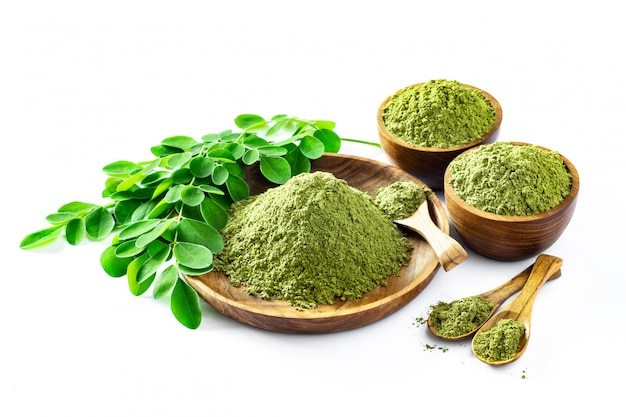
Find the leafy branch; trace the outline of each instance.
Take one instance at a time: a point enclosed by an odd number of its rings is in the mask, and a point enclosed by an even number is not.
[[[224,244],[220,231],[228,223],[227,211],[232,203],[249,197],[251,191],[246,181],[244,167],[258,162],[262,175],[273,183],[282,184],[295,175],[310,171],[311,161],[321,157],[324,152],[337,153],[343,140],[377,146],[378,143],[341,138],[333,131],[335,124],[329,121],[306,120],[279,114],[268,121],[258,115],[244,114],[234,118],[240,133],[230,130],[203,136],[200,141],[187,136],[168,137],[150,149],[155,159],[138,163],[122,160],[106,165],[103,170],[107,176],[102,196],[110,201],[106,206],[76,201],[64,205],[45,218],[51,226],[25,236],[20,245],[22,249],[36,248],[63,237],[71,245],[77,245],[85,240],[100,241],[115,232],[110,246],[105,249],[100,258],[101,266],[108,275],[116,278],[126,276],[131,293],[139,297],[151,288],[154,299],[169,298],[171,310],[176,319],[187,328],[197,328],[202,321],[199,295],[185,280],[185,276],[200,275],[213,270],[213,255],[219,252]]]

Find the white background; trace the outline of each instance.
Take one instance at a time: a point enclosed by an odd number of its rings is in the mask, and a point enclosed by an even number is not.
[[[625,336],[623,250],[623,124],[626,107],[623,18],[613,2],[525,1],[383,1],[246,2],[22,1],[0,5],[0,131],[3,173],[0,323],[0,416],[108,416],[375,415],[417,415],[440,410],[446,415],[531,415],[535,413],[622,415]],[[287,335],[258,330],[225,317],[203,302],[203,322],[198,330],[188,330],[175,321],[166,302],[131,295],[124,279],[111,279],[101,269],[98,257],[109,241],[71,246],[59,243],[42,250],[24,251],[18,248],[23,235],[47,226],[45,216],[71,200],[100,202],[104,165],[120,159],[140,161],[150,157],[149,148],[172,135],[200,136],[234,128],[233,118],[244,112],[268,117],[284,113],[305,118],[334,120],[341,136],[377,141],[375,114],[381,100],[406,85],[438,78],[454,79],[486,90],[500,101],[504,114],[499,139],[529,142],[557,150],[570,159],[580,172],[581,186],[577,209],[567,231],[546,253],[564,258],[562,278],[545,284],[535,302],[531,342],[523,358],[507,366],[493,367],[474,359],[468,342],[444,343],[433,338],[424,327],[414,325],[433,303],[479,293],[508,280],[535,260],[501,263],[470,252],[470,259],[448,273],[440,269],[430,285],[408,305],[390,317],[360,329],[327,335]],[[377,148],[347,144],[341,152],[386,160]]]

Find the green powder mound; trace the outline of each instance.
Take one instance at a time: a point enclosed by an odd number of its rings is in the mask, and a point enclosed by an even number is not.
[[[493,307],[493,303],[486,300],[479,296],[471,296],[447,303],[442,301],[431,307],[430,319],[434,327],[441,336],[448,337],[457,337],[469,333],[477,328],[488,318]]]
[[[369,194],[356,189],[329,173],[317,172],[297,175],[284,184],[233,204],[229,213],[229,222],[222,231],[225,248],[214,257],[215,269],[223,272],[234,286],[247,286],[249,293],[265,299],[281,299],[298,308],[314,308],[322,304],[332,304],[337,297],[344,301],[360,299],[362,294],[378,286],[384,286],[388,277],[397,276],[410,257],[411,245],[394,223],[382,213]]]
[[[410,217],[428,197],[431,191],[414,183],[406,181],[407,182],[396,182],[376,190],[375,201],[383,212],[392,220],[402,219]]]
[[[384,107],[382,116],[384,124],[388,131],[401,140],[411,145],[423,147],[438,148],[445,148],[465,144],[479,139],[489,131],[495,123],[496,117],[495,109],[489,100],[479,91],[472,89],[452,80],[432,80],[423,84],[408,87],[395,93]]]
[[[478,355],[489,362],[493,362],[507,360],[513,358],[519,350],[520,341],[525,331],[524,325],[512,319],[504,319],[497,322],[495,326],[488,330],[477,334],[473,342],[474,350]]]
[[[571,191],[572,177],[558,152],[542,149],[534,145],[522,146],[506,142],[496,142],[458,157],[450,165],[450,184],[458,196],[467,203],[481,210],[500,215],[525,216],[544,212],[560,204]]]

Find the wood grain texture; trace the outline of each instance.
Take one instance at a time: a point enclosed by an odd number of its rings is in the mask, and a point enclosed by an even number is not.
[[[485,212],[470,205],[457,196],[453,187],[449,184],[451,173],[447,168],[445,175],[444,188],[444,197],[450,219],[466,245],[477,253],[489,258],[502,261],[514,261],[526,259],[539,254],[556,242],[568,225],[574,213],[580,184],[579,175],[575,167],[568,159],[561,155],[561,157],[572,176],[572,185],[570,194],[557,206],[545,212],[527,216],[506,216]],[[531,145],[523,142],[511,142],[520,146]],[[478,148],[474,148],[465,152],[471,152]]]
[[[402,269],[399,276],[387,278],[387,286],[374,288],[358,300],[344,302],[337,300],[333,305],[323,305],[314,309],[298,310],[282,300],[264,300],[248,294],[245,288],[232,286],[225,274],[214,272],[195,277],[187,277],[188,282],[201,296],[219,312],[243,323],[267,330],[288,333],[301,333],[310,334],[336,332],[357,328],[378,321],[400,309],[412,300],[431,282],[439,267],[439,262],[432,249],[418,233],[407,231],[407,237],[414,246],[409,264]],[[426,185],[411,175],[395,167],[364,158],[344,155],[326,154],[321,158],[312,162],[312,171],[325,171],[345,180],[349,185],[372,194],[379,188],[397,181],[412,181],[424,187]],[[433,192],[428,201],[434,223],[445,233],[449,233],[448,219],[444,208]],[[259,194],[273,185],[264,179],[255,164],[247,171],[247,178],[252,194]]]
[[[382,148],[393,163],[404,170],[414,175],[434,190],[439,190],[443,188],[444,174],[448,165],[456,156],[469,149],[478,145],[496,141],[503,116],[502,108],[499,102],[490,94],[470,85],[462,84],[466,87],[480,91],[492,104],[496,113],[496,121],[490,130],[478,140],[465,144],[447,148],[430,148],[411,145],[397,138],[386,129],[383,119],[383,111],[391,96],[387,97],[380,105],[377,114],[377,122],[379,138]],[[413,86],[424,84],[418,83]]]

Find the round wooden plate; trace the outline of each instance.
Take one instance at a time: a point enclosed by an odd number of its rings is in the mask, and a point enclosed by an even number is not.
[[[189,283],[201,297],[221,313],[243,323],[267,330],[288,333],[316,334],[342,331],[357,328],[378,321],[403,307],[420,293],[432,279],[439,267],[438,261],[433,251],[421,236],[407,230],[406,235],[414,247],[409,264],[402,269],[399,276],[388,278],[387,286],[378,287],[364,294],[360,300],[344,301],[337,300],[333,305],[322,305],[314,309],[298,310],[283,300],[265,300],[248,294],[245,287],[233,287],[225,275],[219,272],[212,272],[194,277],[186,277]],[[379,188],[398,181],[411,181],[425,187],[424,183],[401,169],[376,161],[360,157],[334,154],[325,154],[322,158],[312,161],[312,171],[327,171],[346,181],[349,185],[372,194]],[[429,200],[431,216],[436,225],[449,234],[449,224],[444,208],[433,192]],[[258,166],[254,165],[247,171],[247,181],[253,194],[258,194],[273,186],[260,174]]]

